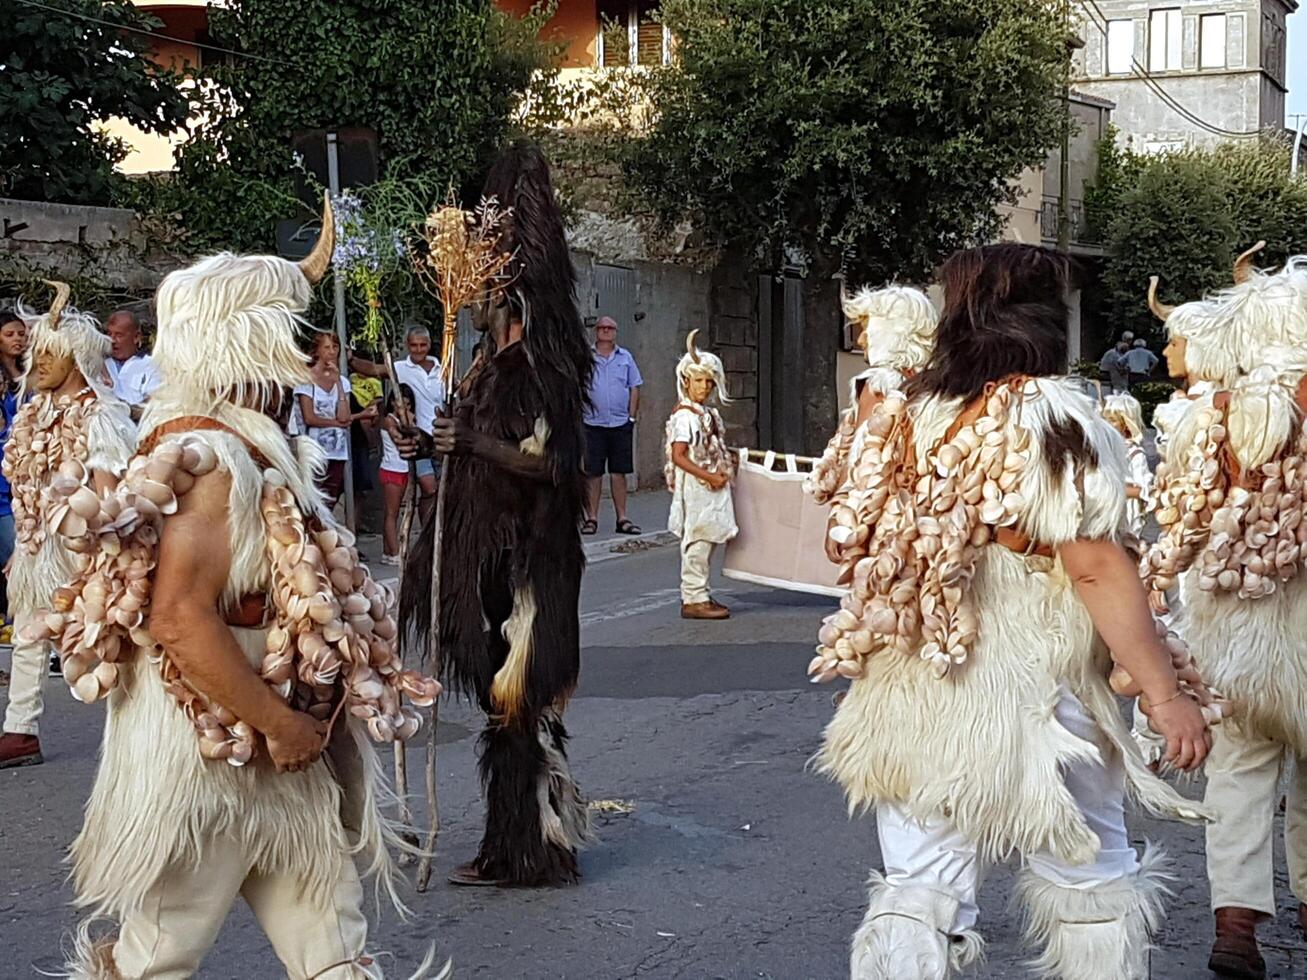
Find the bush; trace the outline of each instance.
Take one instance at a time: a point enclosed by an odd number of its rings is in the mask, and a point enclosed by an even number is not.
[[[1169,400],[1176,389],[1174,384],[1169,381],[1150,381],[1133,386],[1130,393],[1140,402],[1145,423],[1150,424],[1154,412],[1157,406]]]

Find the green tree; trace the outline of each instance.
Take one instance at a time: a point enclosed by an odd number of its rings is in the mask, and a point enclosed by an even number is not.
[[[1290,178],[1290,149],[1283,140],[1269,138],[1208,149],[1191,148],[1138,162],[1133,181],[1126,184],[1114,201],[1105,203],[1114,215],[1108,226],[1104,279],[1108,308],[1114,331],[1129,330],[1161,340],[1161,327],[1148,310],[1146,299],[1149,275],[1160,276],[1159,297],[1171,304],[1199,298],[1204,292],[1230,286],[1233,258],[1260,239],[1268,244],[1256,261],[1262,266],[1279,265],[1287,256],[1307,252],[1307,180]]]
[[[126,154],[126,146],[100,132],[98,125],[113,117],[121,118],[150,133],[170,133],[183,127],[188,113],[188,100],[177,88],[177,75],[150,62],[145,56],[147,41],[138,31],[157,27],[159,22],[138,11],[129,0],[57,0],[58,12],[27,4],[22,0],[8,0],[0,5],[0,143],[0,196],[66,203],[102,205],[110,203],[115,178],[113,168]]]
[[[630,142],[623,163],[633,191],[666,223],[691,215],[714,237],[777,268],[787,250],[801,252],[810,277],[805,302],[805,374],[810,380],[804,399],[806,442],[818,446],[829,427],[839,320],[832,277],[842,266],[855,281],[920,280],[951,250],[997,237],[1003,221],[997,206],[1015,200],[1010,181],[1059,142],[1065,115],[1058,101],[1067,63],[1066,29],[1049,4],[1036,0],[662,0],[661,17],[676,39],[676,61],[645,75],[642,87],[653,113],[645,136]]]
[[[274,219],[287,215],[296,169],[291,147],[292,135],[301,130],[363,126],[376,129],[385,177],[415,179],[474,192],[477,177],[512,123],[513,114],[535,73],[549,66],[551,51],[535,39],[542,14],[517,19],[480,0],[334,0],[234,0],[210,10],[210,28],[216,43],[247,54],[210,68],[202,85],[201,121],[180,153],[177,188],[163,187],[159,208],[179,211],[197,243],[251,248],[271,245]]]

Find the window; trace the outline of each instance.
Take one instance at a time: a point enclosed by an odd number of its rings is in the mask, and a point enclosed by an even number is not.
[[[658,0],[597,0],[597,10],[600,26],[600,64],[605,67],[619,67],[632,65],[649,66],[666,64],[670,57],[670,37],[663,24],[656,19],[659,6]]]
[[[1181,69],[1182,35],[1182,18],[1180,9],[1171,9],[1151,10],[1149,27],[1150,35],[1150,69],[1154,71],[1175,71]]]
[[[1225,14],[1213,14],[1199,17],[1199,40],[1200,44],[1199,65],[1200,69],[1218,69],[1227,67],[1226,47],[1227,37],[1227,19]]]
[[[1127,74],[1131,73],[1134,54],[1134,20],[1112,20],[1107,23],[1106,46],[1106,73],[1112,75]]]

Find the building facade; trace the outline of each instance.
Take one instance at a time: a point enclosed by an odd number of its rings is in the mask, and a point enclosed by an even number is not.
[[[1286,17],[1298,8],[1298,0],[1087,0],[1079,5],[1084,48],[1075,55],[1075,88],[1115,104],[1113,120],[1120,133],[1143,152],[1157,152],[1192,145],[1210,145],[1284,127],[1286,86]]]

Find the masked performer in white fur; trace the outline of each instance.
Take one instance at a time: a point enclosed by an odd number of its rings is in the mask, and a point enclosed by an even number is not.
[[[1210,382],[1212,390],[1195,400],[1176,428],[1158,476],[1158,521],[1162,531],[1143,568],[1151,588],[1183,595],[1176,622],[1206,680],[1238,706],[1233,723],[1218,730],[1207,766],[1206,804],[1217,819],[1207,830],[1207,861],[1216,934],[1209,967],[1224,976],[1260,978],[1266,970],[1256,940],[1256,922],[1275,914],[1272,832],[1282,770],[1292,768],[1285,827],[1290,887],[1301,903],[1307,901],[1307,645],[1307,578],[1301,574],[1307,527],[1301,515],[1307,479],[1307,440],[1302,433],[1307,391],[1307,271],[1300,264],[1274,276],[1243,269],[1236,286],[1207,299],[1171,308],[1157,302],[1155,278],[1149,301],[1170,335],[1165,353],[1170,373]],[[1307,929],[1307,915],[1299,905],[1299,921]]]
[[[677,367],[678,404],[665,425],[665,480],[672,497],[667,527],[681,539],[681,618],[703,620],[722,620],[730,617],[728,608],[712,599],[709,589],[709,566],[713,548],[734,538],[738,534],[730,485],[735,473],[735,458],[726,445],[726,427],[712,400],[729,403],[724,366],[716,355],[698,350],[695,342],[697,330],[687,335],[686,350]]]
[[[308,379],[308,367],[295,339],[313,288],[331,261],[332,227],[328,209],[318,247],[300,266],[276,257],[218,255],[166,276],[157,293],[158,331],[154,354],[164,380],[145,411],[137,453],[115,493],[99,499],[57,481],[55,490],[68,495],[60,530],[85,557],[78,576],[57,591],[43,627],[60,645],[66,679],[82,701],[108,697],[108,713],[98,772],[71,858],[77,904],[116,921],[119,934],[94,941],[84,925],[70,970],[79,977],[185,977],[195,973],[239,895],[247,902],[292,979],[379,976],[366,950],[367,929],[358,861],[395,900],[391,837],[378,810],[382,776],[370,741],[411,736],[420,722],[401,694],[428,705],[440,691],[435,681],[400,669],[386,595],[359,564],[349,533],[331,523],[313,483],[322,455],[307,439],[292,447],[270,415],[280,392]]]
[[[436,521],[428,521],[411,555],[402,598],[402,632],[425,652],[433,619],[438,619],[440,668],[455,688],[475,699],[489,719],[481,738],[480,768],[487,808],[485,832],[476,858],[453,871],[451,882],[464,885],[555,885],[577,881],[577,851],[589,837],[588,811],[568,767],[563,711],[579,675],[579,591],[584,562],[579,532],[583,495],[582,407],[593,362],[575,301],[575,276],[546,161],[535,146],[522,142],[509,147],[493,165],[482,195],[511,210],[501,242],[514,255],[499,285],[473,313],[484,338],[452,418],[436,419],[433,450],[447,455],[439,610],[432,610],[430,574]]]
[[[1124,522],[1125,454],[1120,438],[1072,383],[1050,377],[1065,364],[1065,262],[1053,252],[1007,243],[956,253],[942,267],[946,305],[928,366],[872,412],[861,452],[851,463],[851,491],[835,508],[835,525],[852,529],[840,549],[853,584],[838,613],[824,624],[811,670],[819,679],[854,679],[826,732],[817,765],[842,784],[852,810],[875,807],[885,873],[873,873],[869,909],[852,943],[851,975],[858,980],[947,977],[979,955],[977,887],[986,865],[1015,850],[1026,858],[1019,886],[1040,975],[1091,980],[1142,980],[1147,974],[1149,933],[1160,917],[1162,860],[1154,851],[1138,858],[1123,821],[1126,789],[1152,811],[1197,817],[1199,811],[1146,771],[1107,684],[1109,650],[1143,687],[1174,765],[1191,769],[1206,756],[1208,737],[1201,709],[1181,688],[1169,653],[1159,638],[1133,560],[1117,541]]]
[[[43,683],[48,668],[50,648],[48,641],[23,638],[40,606],[47,604],[55,588],[72,576],[75,558],[49,524],[52,507],[47,491],[58,468],[68,462],[81,467],[81,479],[96,490],[111,486],[123,472],[135,440],[135,428],[125,405],[113,396],[103,378],[109,343],[92,316],[67,306],[69,286],[52,282],[57,294],[48,313],[39,317],[23,314],[32,336],[25,390],[33,396],[16,416],[4,454],[4,472],[12,487],[17,544],[8,574],[8,600],[16,622],[8,705],[0,742],[0,768],[42,763],[38,723],[43,710]]]
[[[1141,406],[1137,399],[1127,393],[1110,393],[1103,399],[1102,415],[1124,439],[1127,452],[1127,514],[1130,531],[1137,537],[1142,533],[1152,494],[1153,476],[1143,445],[1144,426]]]
[[[851,381],[849,405],[841,415],[838,427],[805,484],[805,488],[820,503],[830,502],[844,488],[848,475],[848,459],[856,454],[855,441],[859,428],[886,393],[901,388],[904,382],[924,366],[933,347],[938,315],[927,296],[916,288],[892,285],[879,289],[864,287],[852,296],[841,295],[844,316],[859,327],[858,343],[864,350],[868,366]],[[837,560],[829,544],[828,551],[833,561]]]

